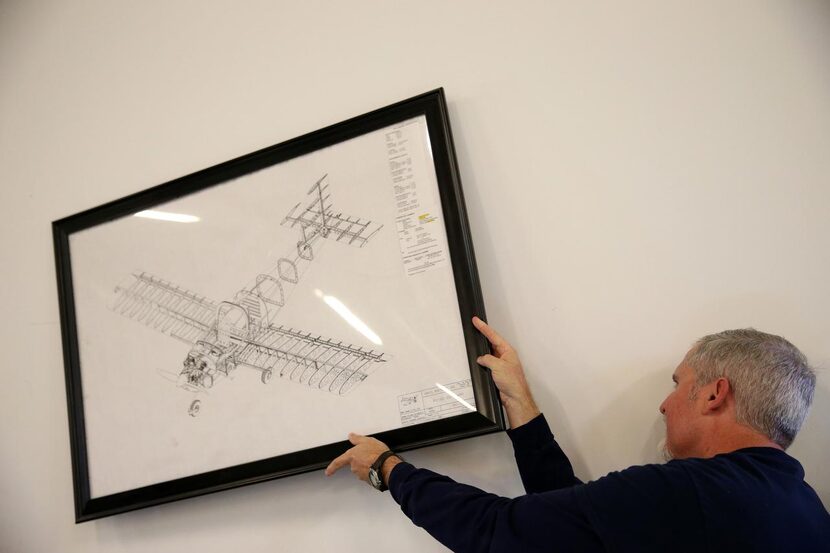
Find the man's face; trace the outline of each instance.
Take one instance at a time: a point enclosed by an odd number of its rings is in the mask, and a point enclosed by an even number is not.
[[[694,449],[701,436],[698,426],[701,416],[695,400],[690,398],[695,381],[694,371],[686,363],[685,357],[674,372],[672,378],[675,383],[674,389],[660,405],[659,410],[663,414],[666,425],[666,447],[668,455],[672,458],[684,458],[694,456]]]

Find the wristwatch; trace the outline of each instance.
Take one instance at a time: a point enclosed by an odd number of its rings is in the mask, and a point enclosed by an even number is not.
[[[368,477],[370,485],[381,492],[386,491],[389,487],[383,482],[382,473],[382,467],[384,463],[389,457],[394,456],[402,460],[404,459],[391,450],[387,450],[381,454],[371,466],[369,470]]]

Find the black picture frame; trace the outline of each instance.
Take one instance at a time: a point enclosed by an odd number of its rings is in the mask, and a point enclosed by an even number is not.
[[[484,307],[443,88],[432,91],[260,150],[59,220],[52,222],[61,325],[73,476],[76,523],[322,468],[351,445],[346,441],[323,444],[313,448],[162,482],[100,497],[91,497],[87,451],[87,440],[79,347],[79,333],[74,292],[70,238],[73,234],[157,205],[201,191],[235,178],[418,116],[426,117],[458,302],[477,411],[387,431],[374,435],[398,452],[503,430],[506,426],[498,395],[489,372],[476,363],[476,358],[489,351],[488,343],[469,323],[472,315],[485,316]]]

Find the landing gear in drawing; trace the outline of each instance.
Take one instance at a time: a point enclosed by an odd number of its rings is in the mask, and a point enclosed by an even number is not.
[[[188,410],[188,414],[192,417],[196,417],[199,413],[201,408],[201,401],[197,399],[192,401],[190,405]]]

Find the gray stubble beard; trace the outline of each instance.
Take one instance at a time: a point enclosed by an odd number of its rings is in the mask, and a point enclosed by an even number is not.
[[[663,461],[666,462],[673,460],[675,457],[668,445],[666,435],[658,443],[657,448],[658,454]]]

